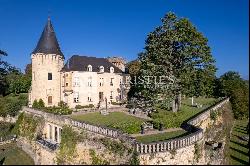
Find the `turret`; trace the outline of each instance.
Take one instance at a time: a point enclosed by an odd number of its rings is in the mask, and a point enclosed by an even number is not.
[[[61,85],[60,72],[64,64],[64,56],[60,49],[50,18],[48,20],[45,26],[37,45],[31,55],[32,63],[32,82],[31,91],[29,99],[31,104],[36,100],[42,99],[46,106],[51,106],[55,105],[57,106],[61,99],[61,91],[60,89]]]

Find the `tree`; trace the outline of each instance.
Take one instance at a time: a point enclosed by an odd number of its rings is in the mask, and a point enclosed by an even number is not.
[[[140,64],[139,60],[135,60],[130,62],[127,64],[127,66],[130,76],[131,76],[134,77],[132,76],[137,76],[139,72],[141,63]]]
[[[235,118],[238,119],[248,118],[249,116],[249,87],[246,81],[241,78],[238,72],[232,71],[228,71],[230,72],[227,72],[220,77],[217,82],[218,85],[216,90],[216,94],[218,94],[221,96],[225,96],[230,97],[230,102],[231,102],[234,115]]]
[[[211,54],[210,48],[207,43],[209,41],[204,37],[202,33],[197,30],[187,18],[178,18],[174,13],[168,13],[162,20],[162,25],[158,27],[148,35],[146,42],[145,51],[138,56],[141,63],[141,68],[139,74],[141,76],[158,76],[156,77],[164,76],[171,77],[175,84],[170,84],[171,80],[165,80],[170,86],[154,86],[154,81],[148,82],[147,87],[143,85],[137,85],[135,95],[150,101],[155,104],[158,101],[168,102],[172,101],[172,110],[177,111],[180,107],[181,100],[180,95],[182,93],[191,96],[196,94],[201,95],[211,93],[213,88],[211,79],[214,78],[216,69],[214,64],[215,62]],[[199,84],[195,83],[199,82]]]

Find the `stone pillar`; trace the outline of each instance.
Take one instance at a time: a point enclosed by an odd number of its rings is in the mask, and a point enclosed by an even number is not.
[[[55,129],[54,125],[50,125],[52,126],[52,133],[51,131],[52,135],[52,141],[55,141]]]
[[[59,144],[60,142],[60,129],[61,128],[57,127],[57,140]]]
[[[50,126],[51,125],[47,124],[47,128],[46,139],[50,139]]]

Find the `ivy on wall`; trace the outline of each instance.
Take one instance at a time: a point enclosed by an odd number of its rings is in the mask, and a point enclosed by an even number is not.
[[[40,126],[44,123],[42,123],[43,119],[40,117],[33,116],[23,113],[22,113],[18,116],[18,120],[17,120],[14,128],[12,132],[17,135],[20,136],[28,138],[30,140],[35,140],[37,135],[42,131],[38,131],[39,128],[43,128]]]
[[[71,128],[73,127],[69,126],[65,125],[64,127],[63,125],[61,136],[61,141],[58,154],[57,155],[57,163],[59,164],[63,164],[67,162],[71,162],[76,155],[76,148],[78,137],[78,133]]]

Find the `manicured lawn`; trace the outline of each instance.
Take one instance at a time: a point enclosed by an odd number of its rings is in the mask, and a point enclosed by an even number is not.
[[[180,127],[182,123],[190,118],[204,110],[219,100],[218,99],[210,98],[196,98],[194,99],[194,103],[202,104],[203,106],[202,108],[192,107],[191,104],[191,99],[187,98],[188,99],[182,100],[182,103],[180,111],[176,112],[176,113],[158,108],[157,111],[159,112],[153,113],[151,115],[152,119],[154,119],[155,126],[160,123],[163,123],[165,129],[166,128],[176,128]]]
[[[174,138],[183,136],[188,134],[189,133],[184,130],[177,130],[179,131],[168,132],[156,134],[141,136],[136,137],[136,140],[139,142],[144,143],[148,143],[162,141]]]
[[[249,147],[247,146],[248,142],[241,139],[241,138],[239,137],[248,135],[247,132],[246,128],[248,121],[249,120],[237,120],[235,123],[231,136],[230,143],[229,142],[230,150],[229,149],[230,157],[230,161],[229,161],[231,165],[245,165],[249,164]]]
[[[34,165],[34,162],[32,158],[27,154],[19,148],[17,147],[15,143],[9,143],[11,144],[0,145],[0,166],[1,164],[8,165]],[[5,149],[4,151],[2,150]]]
[[[146,120],[142,119],[132,116],[126,114],[121,112],[112,112],[107,115],[102,115],[98,112],[94,112],[96,113],[91,113],[80,115],[72,115],[71,118],[75,120],[88,122],[92,124],[105,126],[122,130],[122,131],[130,134],[139,133],[141,124]]]

